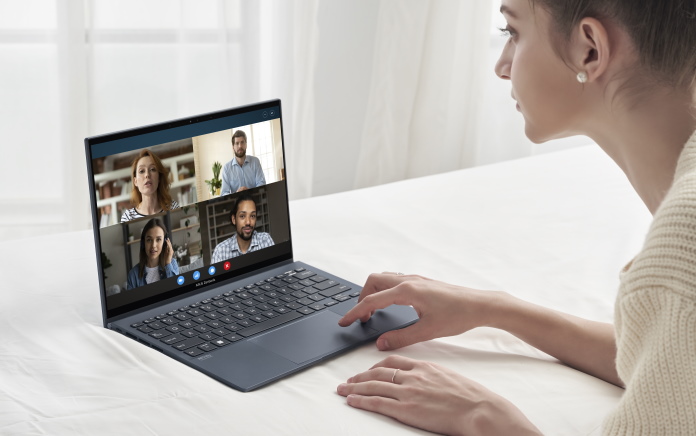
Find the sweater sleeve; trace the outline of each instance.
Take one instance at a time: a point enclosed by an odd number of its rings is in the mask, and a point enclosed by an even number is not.
[[[617,408],[605,422],[604,433],[608,435],[693,435],[696,418],[696,165],[686,165],[682,155],[673,185],[656,214],[643,248],[628,269],[623,272],[615,312],[618,374],[626,385],[626,390]],[[689,148],[689,143],[685,152],[696,154],[696,147]]]

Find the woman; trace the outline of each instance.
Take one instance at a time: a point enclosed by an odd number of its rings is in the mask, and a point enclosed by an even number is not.
[[[179,208],[179,203],[173,200],[169,192],[170,180],[170,174],[156,154],[144,148],[133,161],[131,171],[133,186],[131,193],[131,203],[133,207],[124,211],[120,222],[125,222],[164,211]]]
[[[139,258],[139,263],[129,271],[127,281],[127,289],[131,289],[153,283],[179,274],[179,269],[176,261],[173,257],[173,249],[165,227],[159,219],[153,218],[147,222],[142,231],[141,236]]]
[[[388,350],[439,337],[455,335],[483,325],[504,329],[570,366],[625,388],[624,396],[603,424],[603,434],[692,434],[696,415],[696,196],[696,0],[646,0],[638,5],[632,0],[503,0],[501,10],[507,21],[509,39],[496,66],[496,75],[512,82],[512,95],[525,121],[526,135],[535,142],[577,134],[589,135],[618,164],[655,218],[641,252],[623,269],[615,312],[615,326],[586,320],[523,302],[504,292],[487,292],[459,287],[415,276],[387,273],[370,275],[365,285],[359,303],[340,320],[341,326],[369,318],[374,311],[392,304],[413,305],[421,321],[403,330],[386,333],[377,340],[378,349]],[[352,377],[337,388],[351,406],[381,413],[417,427],[446,434],[536,434],[540,433],[513,404],[480,385],[438,365],[391,355],[370,369]]]

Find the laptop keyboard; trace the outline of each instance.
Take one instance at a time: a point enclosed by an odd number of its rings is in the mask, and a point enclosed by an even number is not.
[[[237,341],[260,333],[339,303],[359,296],[359,292],[352,292],[350,287],[302,268],[293,270],[178,309],[130,325],[134,328],[190,356],[196,356],[214,351]]]

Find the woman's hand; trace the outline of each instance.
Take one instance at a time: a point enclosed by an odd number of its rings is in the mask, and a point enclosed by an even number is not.
[[[165,255],[166,265],[168,265],[172,262],[173,254],[173,250],[170,239],[169,238],[165,238],[165,243],[163,253]]]
[[[403,275],[391,273],[371,274],[364,286],[357,305],[344,315],[338,323],[342,326],[348,326],[358,319],[366,323],[376,310],[385,308],[393,304],[413,306],[421,320],[403,329],[388,332],[380,336],[377,341],[377,347],[381,350],[391,350],[439,337],[456,335],[476,327],[488,325],[490,316],[495,313],[495,307],[503,293],[477,290],[456,286],[414,275]]]
[[[419,361],[399,356],[390,356],[367,371],[354,376],[337,388],[338,394],[347,397],[347,402],[350,406],[386,415],[409,425],[434,432],[452,435],[537,435],[542,433],[510,402],[479,384],[453,371],[433,363]]]

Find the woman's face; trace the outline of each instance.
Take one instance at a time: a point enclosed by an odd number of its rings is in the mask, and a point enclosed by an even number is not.
[[[144,242],[146,254],[149,259],[154,262],[158,260],[163,248],[164,242],[164,232],[162,228],[157,226],[148,230],[145,235],[145,240]]]
[[[508,24],[504,32],[510,35],[495,68],[496,74],[503,79],[510,80],[512,85],[512,97],[517,103],[517,108],[525,119],[525,133],[530,140],[537,143],[578,133],[576,130],[583,87],[576,79],[576,73],[555,53],[551,43],[551,17],[538,3],[533,9],[528,0],[503,0],[501,10]]]
[[[159,173],[154,163],[154,160],[149,156],[145,156],[138,160],[136,167],[134,183],[142,195],[152,194],[157,192],[159,180]]]

